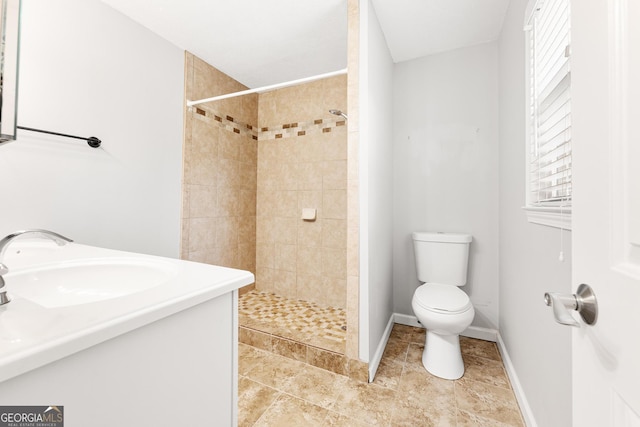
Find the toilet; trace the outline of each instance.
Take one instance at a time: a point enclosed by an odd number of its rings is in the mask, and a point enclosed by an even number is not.
[[[412,306],[414,313],[419,321],[427,329],[425,347],[422,357],[422,362],[427,371],[438,377],[451,380],[461,378],[465,371],[459,344],[459,334],[469,326],[473,320],[475,312],[472,304],[467,294],[458,287],[466,285],[467,279],[468,255],[472,236],[468,234],[431,232],[414,232],[412,235],[418,280],[423,284],[418,287],[413,295]]]

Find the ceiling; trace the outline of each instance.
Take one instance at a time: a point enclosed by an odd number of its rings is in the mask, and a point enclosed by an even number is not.
[[[233,0],[101,0],[181,48],[189,51],[250,88],[254,88],[343,69],[347,63],[347,0]],[[434,53],[494,40],[498,37],[509,0],[372,0],[394,62],[401,62]]]
[[[372,0],[394,62],[401,62],[436,53],[496,40],[499,36],[508,6],[510,0]]]

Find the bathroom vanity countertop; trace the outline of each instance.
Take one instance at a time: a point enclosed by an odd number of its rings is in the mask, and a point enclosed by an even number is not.
[[[13,301],[0,307],[0,382],[24,373],[166,317],[254,282],[253,274],[246,271],[174,259],[113,250],[72,243],[60,247],[49,241],[29,239],[12,244],[3,261],[11,271],[4,276],[8,293]],[[148,264],[161,267],[163,277],[158,284],[121,296],[73,305],[45,306],[32,301],[27,293],[20,289],[12,278],[43,268],[64,269],[66,265],[90,266],[95,262],[104,271],[105,266],[116,265],[123,262]],[[235,319],[229,319],[230,326]]]

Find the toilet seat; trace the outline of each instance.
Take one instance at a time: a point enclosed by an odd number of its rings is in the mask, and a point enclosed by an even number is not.
[[[426,283],[417,288],[414,295],[414,302],[420,307],[427,310],[444,314],[456,314],[464,312],[473,307],[471,302],[467,294],[456,286],[436,283]]]

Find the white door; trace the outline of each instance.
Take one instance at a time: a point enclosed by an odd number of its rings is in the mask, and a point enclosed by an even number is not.
[[[599,306],[597,323],[593,326],[582,325],[573,331],[573,427],[640,427],[640,0],[572,0],[572,125],[574,188],[573,229],[573,290],[581,283],[589,284],[594,290]]]

